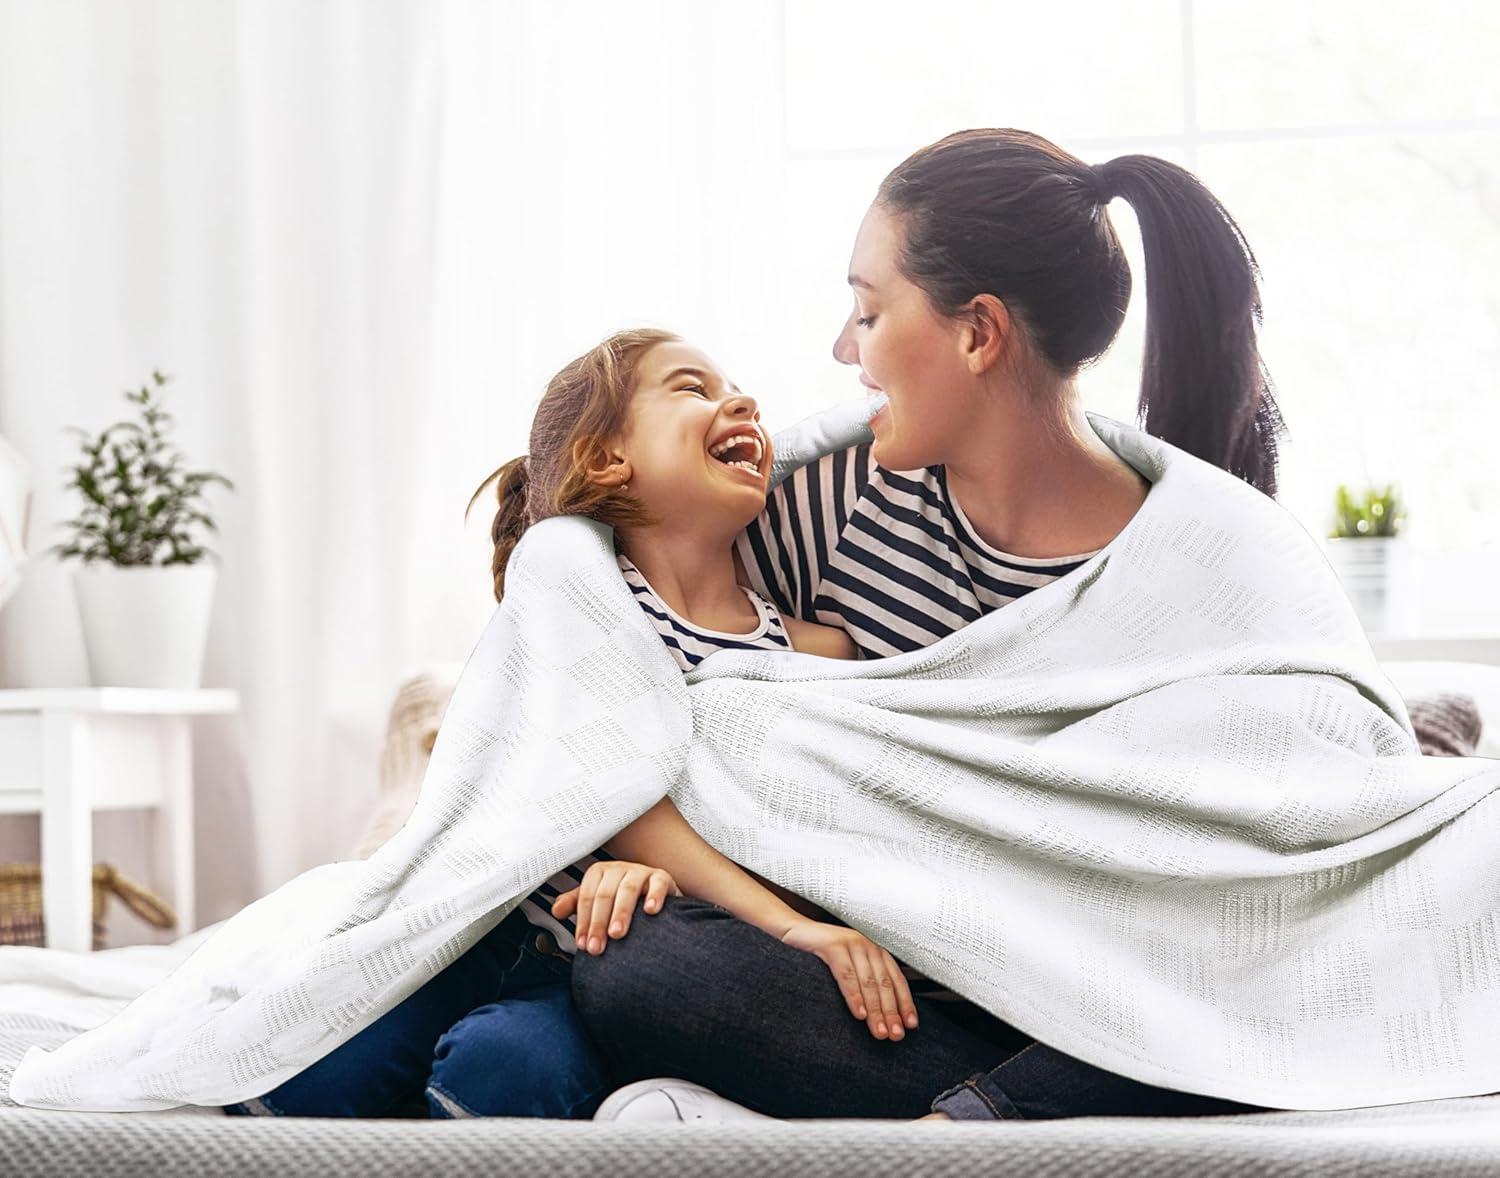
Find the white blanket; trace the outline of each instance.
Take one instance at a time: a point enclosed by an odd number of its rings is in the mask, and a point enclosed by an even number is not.
[[[1402,700],[1382,673],[1324,556],[1292,516],[1241,481],[1138,430],[1091,413],[1095,432],[1154,485],[1121,535],[1081,567],[919,652],[852,663],[793,653],[723,651],[684,677],[619,577],[606,527],[578,517],[548,519],[527,532],[510,561],[506,594],[464,666],[411,819],[374,857],[314,867],[235,915],[180,966],[113,1018],[49,1052],[32,1046],[11,1078],[10,1097],[32,1107],[128,1111],[235,1102],[266,1092],[344,1042],[453,961],[553,872],[594,848],[668,793],[702,835],[731,858],[814,901],[938,981],[1056,1048],[1141,1081],[1281,1108],[1344,1108],[1500,1091],[1500,761],[1419,756]],[[868,435],[844,406],[777,435],[785,466]]]

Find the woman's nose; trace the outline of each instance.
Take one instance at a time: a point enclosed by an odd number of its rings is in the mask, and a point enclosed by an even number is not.
[[[856,311],[851,311],[835,340],[832,351],[834,357],[838,362],[846,364],[858,364],[858,352],[853,330]]]

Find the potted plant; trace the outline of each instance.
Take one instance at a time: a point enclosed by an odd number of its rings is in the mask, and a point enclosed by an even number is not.
[[[151,384],[123,395],[139,409],[139,421],[117,421],[96,437],[77,427],[82,455],[64,488],[77,490],[83,502],[78,516],[62,525],[73,532],[70,539],[49,549],[60,558],[81,560],[74,581],[92,682],[96,686],[199,687],[210,612],[218,571],[209,551],[194,539],[195,527],[218,531],[202,500],[206,485],[216,482],[233,489],[229,479],[213,472],[184,470],[181,455],[165,436],[173,419],[160,405],[159,394],[170,378],[154,370]]]
[[[1394,484],[1388,484],[1381,490],[1369,486],[1359,493],[1342,484],[1335,489],[1334,522],[1327,541],[1329,559],[1351,599],[1362,625],[1371,633],[1391,633],[1407,624],[1412,601],[1409,582],[1412,566],[1408,541],[1399,534],[1406,520],[1405,506]]]

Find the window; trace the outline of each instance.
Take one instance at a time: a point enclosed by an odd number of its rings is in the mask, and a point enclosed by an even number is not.
[[[1240,222],[1263,269],[1263,349],[1290,430],[1280,499],[1317,537],[1325,534],[1336,482],[1399,481],[1410,505],[1409,535],[1425,549],[1500,551],[1500,481],[1491,452],[1500,437],[1500,74],[1500,5],[1472,0],[1440,6],[1403,0],[1374,11],[1351,0],[1277,0],[1245,6],[1170,0],[1079,7],[959,2],[924,4],[917,19],[908,4],[799,0],[784,6],[787,248],[785,352],[824,357],[849,307],[842,279],[856,226],[880,178],[913,148],[961,127],[1004,125],[1035,130],[1093,163],[1139,150],[1193,169]],[[1125,327],[1108,355],[1080,381],[1088,407],[1133,422],[1147,291],[1134,220],[1125,201],[1109,210],[1129,249],[1136,286]],[[860,391],[832,367],[796,397],[830,404]]]

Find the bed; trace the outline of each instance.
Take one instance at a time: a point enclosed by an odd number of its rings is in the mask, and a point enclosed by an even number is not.
[[[1023,1124],[905,1122],[848,1120],[650,1126],[509,1119],[434,1121],[397,1118],[373,1121],[225,1117],[219,1108],[185,1107],[154,1113],[75,1113],[18,1107],[5,1096],[10,1072],[29,1044],[51,1047],[108,1018],[173,968],[219,927],[215,923],[166,945],[137,945],[86,954],[0,946],[0,1156],[11,1174],[275,1173],[371,1168],[384,1174],[492,1172],[593,1175],[606,1165],[614,1176],[762,1172],[969,1175],[980,1166],[1024,1165],[1029,1172],[1114,1175],[1383,1173],[1488,1175],[1500,1172],[1500,1095],[1332,1112],[1282,1112],[1192,1119],[1094,1118]],[[403,821],[420,782],[422,761],[458,667],[442,663],[408,680],[393,705],[374,811],[353,852],[366,855]],[[1389,661],[1384,668],[1407,700],[1446,691],[1472,697],[1484,724],[1476,754],[1500,758],[1500,667],[1478,663]]]

